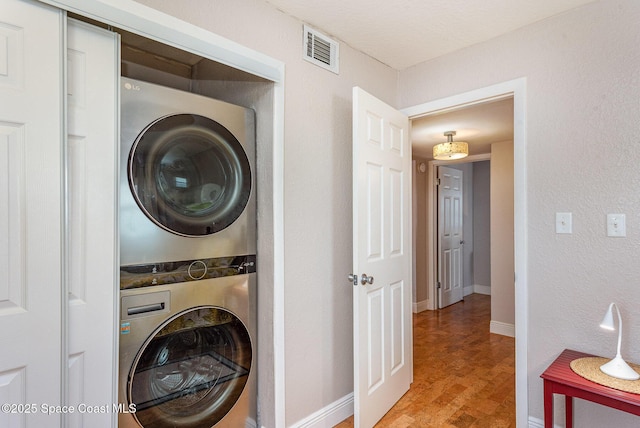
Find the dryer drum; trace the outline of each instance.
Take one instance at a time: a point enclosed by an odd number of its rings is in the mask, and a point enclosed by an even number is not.
[[[194,114],[176,114],[160,118],[148,125],[137,137],[131,149],[128,164],[129,186],[138,205],[153,222],[167,231],[184,236],[206,236],[224,229],[234,222],[243,212],[251,194],[251,172],[248,159],[241,145],[231,132],[213,119]]]
[[[135,417],[144,428],[210,428],[218,422],[229,412],[240,396],[246,384],[251,368],[251,343],[246,327],[233,313],[217,307],[196,307],[178,314],[156,329],[139,352],[130,371],[128,385],[128,402],[136,404]]]

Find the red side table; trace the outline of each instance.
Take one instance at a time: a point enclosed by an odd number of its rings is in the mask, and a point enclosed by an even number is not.
[[[594,355],[571,350],[564,350],[550,366],[542,373],[541,377],[544,381],[544,428],[553,428],[553,394],[565,394],[566,420],[566,428],[573,428],[573,398],[576,397],[640,416],[640,394],[629,393],[604,386],[588,380],[575,373],[570,366],[571,361],[585,357],[594,357]]]

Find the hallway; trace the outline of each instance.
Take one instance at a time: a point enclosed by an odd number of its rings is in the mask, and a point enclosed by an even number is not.
[[[489,333],[491,306],[491,296],[471,294],[464,301],[438,311],[425,311],[413,315],[414,341],[414,381],[409,390],[383,418],[375,427],[412,428],[438,427],[473,427],[500,428],[515,427],[515,339],[508,337]],[[353,416],[335,426],[338,428],[353,428]]]

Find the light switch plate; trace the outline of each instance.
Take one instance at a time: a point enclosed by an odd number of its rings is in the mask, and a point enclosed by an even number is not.
[[[558,212],[556,215],[556,234],[572,234],[572,213],[562,213]]]
[[[607,214],[607,237],[626,237],[626,218],[625,214]]]

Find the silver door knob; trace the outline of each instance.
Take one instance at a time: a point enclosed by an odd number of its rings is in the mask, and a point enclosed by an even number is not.
[[[367,275],[363,273],[361,279],[361,284],[364,285],[369,284],[373,284],[374,280],[374,277],[372,276],[367,276]]]
[[[357,285],[358,279],[358,275],[356,274],[348,274],[348,279],[353,285]]]

